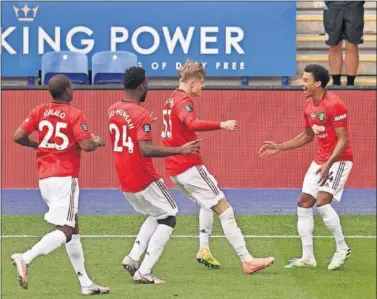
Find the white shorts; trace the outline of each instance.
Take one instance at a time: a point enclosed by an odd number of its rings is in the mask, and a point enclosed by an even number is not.
[[[223,192],[220,188],[215,178],[208,172],[207,168],[203,165],[199,165],[190,168],[184,172],[176,176],[172,176],[171,178],[174,183],[181,188],[181,189],[187,197],[198,204],[204,208],[209,209],[218,204],[221,199],[226,198]]]
[[[344,189],[345,184],[347,180],[353,165],[352,161],[343,161],[335,162],[331,167],[329,171],[329,176],[324,186],[320,186],[319,179],[320,181],[320,175],[316,173],[320,165],[313,161],[310,166],[305,176],[303,184],[302,192],[311,195],[316,198],[319,191],[327,192],[333,195],[333,199],[338,202],[341,200]]]
[[[170,195],[167,188],[164,183],[162,179],[160,179],[151,183],[148,187],[141,191],[136,193],[124,192],[124,195],[126,198],[136,211],[144,215],[152,216],[158,220],[164,219],[170,216],[176,216],[178,209],[175,201]]]
[[[51,177],[39,180],[39,186],[41,194],[49,209],[48,212],[44,215],[44,219],[48,222],[55,225],[62,226],[66,225],[72,227],[76,227],[75,216],[78,212],[79,194],[79,190],[78,179],[70,176],[66,177]]]

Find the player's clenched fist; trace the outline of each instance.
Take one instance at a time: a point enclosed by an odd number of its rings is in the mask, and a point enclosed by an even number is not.
[[[180,148],[182,149],[181,154],[183,154],[185,155],[198,153],[200,149],[200,144],[201,139],[196,140],[185,144]]]
[[[220,126],[222,127],[220,128],[227,130],[231,130],[231,131],[235,130],[238,125],[238,122],[235,120],[230,120],[222,122],[221,122]]]
[[[264,157],[269,155],[273,155],[279,153],[280,151],[280,146],[274,142],[270,141],[265,141],[263,146],[261,147],[259,151],[260,157]]]

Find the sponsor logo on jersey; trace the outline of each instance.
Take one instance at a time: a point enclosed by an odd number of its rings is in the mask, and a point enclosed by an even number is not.
[[[311,126],[313,127],[311,127],[313,131],[316,135],[320,133],[321,132],[325,131],[325,127],[323,126],[319,126],[315,124],[313,125]]]
[[[336,121],[339,121],[344,119],[347,118],[347,114],[343,114],[341,115],[337,116],[333,119]]]

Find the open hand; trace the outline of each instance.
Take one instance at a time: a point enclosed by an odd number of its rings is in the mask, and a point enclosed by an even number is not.
[[[263,157],[276,154],[280,152],[280,146],[274,142],[272,141],[264,141],[264,145],[260,148],[259,153],[261,158],[263,158]]]
[[[199,144],[202,140],[203,139],[200,139],[190,142],[187,143],[182,146],[181,147],[181,153],[184,155],[194,154],[199,152],[200,148],[200,144]]]

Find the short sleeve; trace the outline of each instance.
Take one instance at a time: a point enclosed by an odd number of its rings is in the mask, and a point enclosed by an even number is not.
[[[340,127],[345,127],[347,124],[347,120],[348,116],[347,113],[347,109],[345,105],[341,100],[337,101],[333,108],[333,124],[335,128]]]
[[[137,123],[137,141],[144,141],[142,140],[151,141],[152,139],[152,132],[151,119],[149,114],[145,112],[139,119]]]
[[[182,123],[188,116],[195,116],[193,103],[192,100],[191,100],[187,98],[182,100],[177,103],[177,112],[178,116]]]
[[[28,116],[21,125],[20,128],[21,128],[27,132],[31,133],[34,131],[38,130],[38,126],[39,122],[38,118],[39,112],[39,107],[37,107],[33,109]]]
[[[73,135],[77,142],[87,139],[89,139],[91,138],[91,134],[89,132],[87,122],[85,115],[84,116],[82,112],[79,112],[78,117],[77,115],[76,119],[73,124]]]

